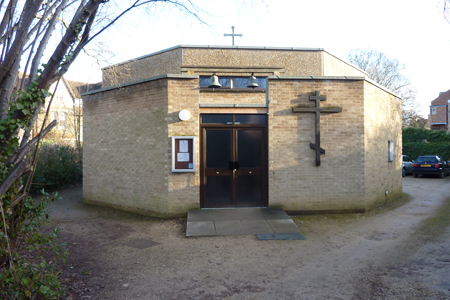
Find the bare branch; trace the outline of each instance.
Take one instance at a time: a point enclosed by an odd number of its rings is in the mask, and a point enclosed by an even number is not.
[[[17,31],[14,41],[0,66],[0,81],[2,81],[6,74],[10,69],[16,59],[19,57],[22,50],[29,27],[35,16],[37,11],[42,3],[42,0],[36,0],[32,5],[26,14],[25,18],[22,22]]]
[[[5,163],[6,164],[12,163],[16,163],[23,159],[30,149],[38,140],[39,136],[37,136],[32,139],[24,146],[21,148],[17,154],[14,159],[7,160]],[[48,134],[57,124],[56,120],[54,120],[44,129],[43,129],[41,133],[40,132],[41,138]]]
[[[144,1],[140,0],[136,0],[133,4],[123,11],[110,22],[99,31],[90,38],[80,45],[77,50],[76,55],[78,55],[79,51],[91,41],[111,26],[116,22],[124,15],[128,12],[135,8],[137,8],[146,4],[160,2],[162,0],[148,0]],[[187,4],[188,2],[190,7],[185,4],[178,1],[172,0],[164,0],[161,2],[172,4],[176,7],[183,11],[185,11],[189,14],[195,18],[201,23],[207,26],[211,26],[203,21],[199,16],[197,12],[198,11],[205,13],[204,11],[197,6],[191,1],[187,0]]]
[[[23,160],[14,167],[9,173],[8,177],[4,180],[0,186],[0,195],[4,195],[16,180],[20,178],[23,174],[28,164],[25,160]]]
[[[348,61],[366,72],[367,72],[369,78],[380,84],[402,97],[402,117],[404,125],[409,124],[413,116],[417,116],[418,105],[415,97],[416,91],[412,86],[409,79],[402,74],[402,71],[407,67],[396,59],[387,57],[384,53],[369,49],[352,49],[348,55]]]
[[[91,14],[96,11],[96,10],[100,4],[105,2],[107,0],[89,0],[82,10],[78,12],[73,18],[71,23],[64,36],[56,48],[48,62],[47,65],[39,79],[39,88],[47,88],[51,84],[52,80],[56,80],[56,76],[57,70],[63,60],[67,52],[70,47],[75,41],[77,37],[79,31],[84,25]]]
[[[1,33],[2,35],[6,28],[8,23],[12,20],[16,8],[17,0],[10,0],[10,1],[4,15],[1,23],[0,24],[0,35]]]
[[[439,6],[441,6],[442,10],[443,13],[446,20],[450,23],[450,0],[442,0],[439,2]]]
[[[35,79],[44,51],[47,45],[52,33],[55,29],[56,23],[60,16],[62,11],[66,6],[67,0],[62,0],[61,4],[56,8],[56,10],[48,24],[47,30],[46,31],[41,40],[35,56],[33,60],[30,72],[30,79],[33,80]]]

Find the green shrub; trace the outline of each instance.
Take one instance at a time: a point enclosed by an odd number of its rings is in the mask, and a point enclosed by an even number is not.
[[[0,227],[0,299],[59,299],[65,295],[63,285],[58,278],[57,261],[60,257],[64,261],[67,254],[64,244],[58,244],[58,236],[59,230],[55,228],[49,232],[42,231],[41,226],[48,221],[49,217],[48,205],[60,197],[56,194],[51,199],[44,194],[40,200],[36,200],[29,197],[18,205],[13,205],[15,198],[4,197],[2,203],[5,219],[1,218]]]
[[[445,159],[450,158],[450,134],[444,130],[436,131],[427,130],[419,128],[413,128],[409,127],[403,129],[402,136],[402,141],[403,147],[402,154],[407,155],[412,159],[416,159],[419,155],[441,155]]]
[[[43,188],[47,191],[50,191],[73,184],[82,182],[82,155],[76,148],[68,145],[56,144],[44,141],[41,147],[32,184],[31,193],[34,194]]]

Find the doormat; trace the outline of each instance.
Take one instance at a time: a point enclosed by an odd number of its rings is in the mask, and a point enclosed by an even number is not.
[[[302,234],[298,233],[259,233],[261,234],[256,234],[259,240],[304,240],[306,239]]]

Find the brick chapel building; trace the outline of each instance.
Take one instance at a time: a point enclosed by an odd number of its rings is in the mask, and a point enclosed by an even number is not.
[[[402,195],[401,158],[401,102],[398,96],[368,79],[363,71],[319,48],[289,48],[181,45],[103,69],[103,88],[84,94],[84,170],[83,193],[84,201],[146,215],[165,217],[184,216],[189,209],[236,207],[280,207],[289,212],[361,212]]]

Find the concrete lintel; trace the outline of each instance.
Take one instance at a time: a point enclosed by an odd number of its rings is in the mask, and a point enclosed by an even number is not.
[[[200,77],[197,75],[175,74],[165,74],[163,75],[155,76],[139,80],[126,83],[105,88],[94,90],[81,94],[81,96],[84,96],[98,93],[102,92],[116,89],[138,84],[147,82],[157,80],[168,78],[173,79],[197,79]]]
[[[222,73],[264,73],[285,72],[285,69],[280,67],[269,67],[247,66],[181,66],[181,71],[183,72],[188,71],[199,72]]]
[[[227,108],[232,107],[241,108],[245,107],[254,108],[264,108],[268,107],[267,104],[199,104],[199,107],[206,107],[217,108],[222,107]]]

